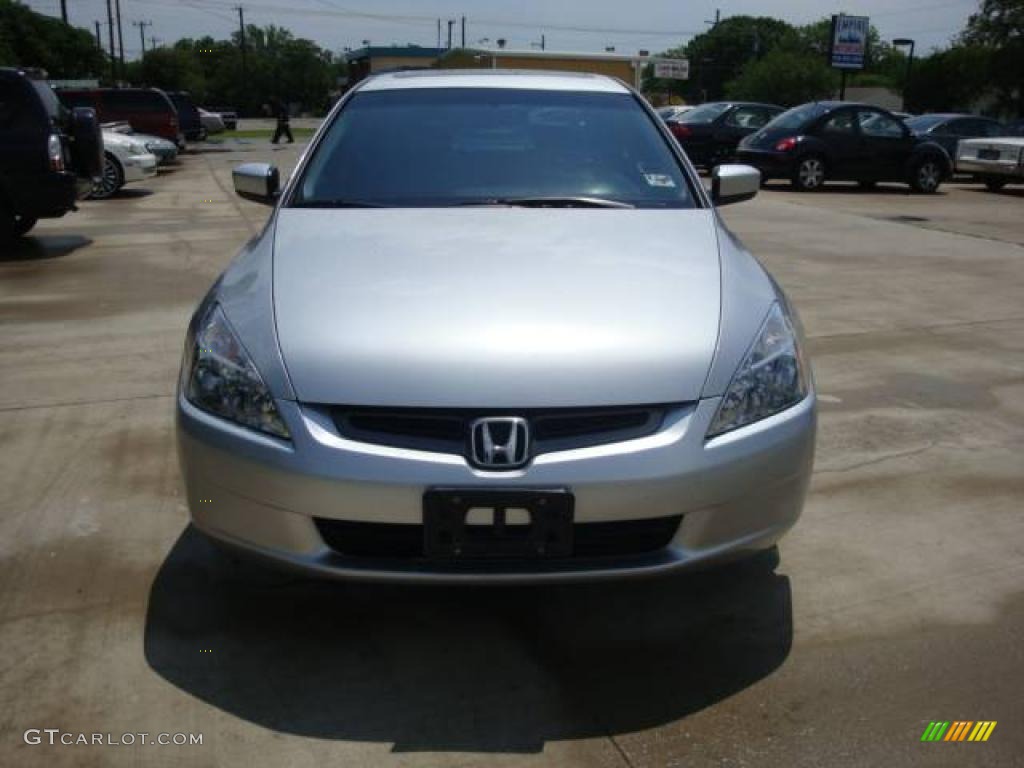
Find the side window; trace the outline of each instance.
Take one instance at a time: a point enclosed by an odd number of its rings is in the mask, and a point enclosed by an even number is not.
[[[133,111],[133,104],[127,91],[110,90],[103,92],[102,98],[105,106],[108,110],[115,112],[128,112]]]
[[[858,113],[860,128],[863,135],[878,138],[901,138],[905,135],[902,125],[895,119],[880,112],[863,110]]]
[[[160,94],[152,91],[145,91],[138,94],[140,98],[140,110],[151,113],[176,112],[175,108]]]
[[[830,134],[851,135],[855,135],[854,120],[853,122],[854,113],[849,110],[844,110],[833,115],[825,121],[822,127],[823,132]]]
[[[29,128],[36,124],[37,112],[25,93],[16,83],[8,82],[0,82],[0,130],[9,130]]]
[[[939,127],[936,132],[957,136],[965,137],[971,135],[971,124],[973,121],[966,119],[956,119],[948,122],[943,126]]]
[[[752,107],[739,107],[732,112],[726,119],[726,124],[731,127],[736,127],[748,129],[756,129],[761,127],[767,122],[763,110]]]
[[[58,98],[65,106],[70,109],[77,107],[93,107],[93,101],[90,93],[78,92],[57,91]]]

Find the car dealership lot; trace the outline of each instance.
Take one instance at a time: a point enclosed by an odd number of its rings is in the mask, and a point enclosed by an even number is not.
[[[262,225],[268,209],[240,201],[230,191],[230,167],[250,159],[293,165],[299,149],[230,141],[104,203],[89,203],[63,220],[45,221],[0,261],[0,654],[0,764],[7,765],[404,765],[1009,765],[1020,761],[1019,682],[1024,672],[1019,636],[1024,629],[1024,303],[1024,229],[1021,192],[949,185],[936,196],[910,196],[898,185],[868,193],[845,187],[805,196],[773,184],[753,202],[724,209],[727,220],[779,279],[802,314],[822,403],[816,473],[803,519],[782,544],[779,567],[768,558],[718,572],[612,585],[490,589],[408,588],[318,583],[254,569],[226,570],[187,525],[174,449],[172,398],[187,318],[203,292],[241,243]],[[23,743],[29,728],[91,733],[203,733],[202,746],[48,746]],[[934,719],[999,721],[986,744],[921,744],[921,732]]]

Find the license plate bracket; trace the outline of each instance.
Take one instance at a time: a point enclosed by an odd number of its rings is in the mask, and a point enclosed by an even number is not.
[[[491,559],[536,559],[570,557],[573,549],[574,496],[568,489],[493,489],[434,488],[427,490],[423,497],[424,531],[424,553],[427,558],[442,560]],[[470,510],[493,510],[493,518],[491,524],[473,524],[468,520]],[[516,525],[509,522],[509,510],[526,510],[530,523]]]

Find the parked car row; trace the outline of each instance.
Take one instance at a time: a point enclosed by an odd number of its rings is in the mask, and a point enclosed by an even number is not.
[[[237,116],[233,110],[226,110],[227,122],[218,112],[198,107],[186,91],[164,91],[153,88],[95,89],[62,89],[58,91],[59,98],[67,107],[92,107],[102,122],[126,122],[136,131],[161,137],[173,142],[183,150],[187,141],[203,141],[210,135],[223,132],[227,123],[237,126]]]
[[[209,134],[225,131],[225,122],[219,114],[197,107],[186,92],[166,92],[156,89],[51,89],[42,70],[0,67],[0,239],[26,234],[41,217],[59,217],[74,209],[79,199],[107,199],[128,183],[152,179],[157,173],[157,166],[175,162],[186,141],[205,139]],[[237,124],[237,116],[230,110],[229,123]]]
[[[735,159],[757,167],[763,179],[786,178],[800,191],[818,190],[827,180],[855,181],[866,187],[886,181],[905,182],[918,192],[933,192],[956,171],[977,175],[993,190],[1007,183],[1008,165],[1004,159],[995,171],[977,170],[977,151],[962,163],[954,163],[960,143],[974,138],[989,139],[1024,132],[1017,124],[1005,126],[990,118],[960,114],[910,115],[890,112],[870,105],[836,101],[808,103],[787,111],[776,105],[747,102],[713,102],[686,109],[671,106],[658,111],[695,166],[708,169]],[[1011,150],[979,145],[977,149],[985,154],[1018,157]]]

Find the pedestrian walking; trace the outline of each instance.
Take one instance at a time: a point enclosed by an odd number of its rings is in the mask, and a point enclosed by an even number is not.
[[[272,139],[272,143],[277,144],[282,136],[286,136],[289,143],[294,143],[294,139],[290,127],[290,118],[287,103],[277,100],[270,104],[276,118],[276,128]]]

